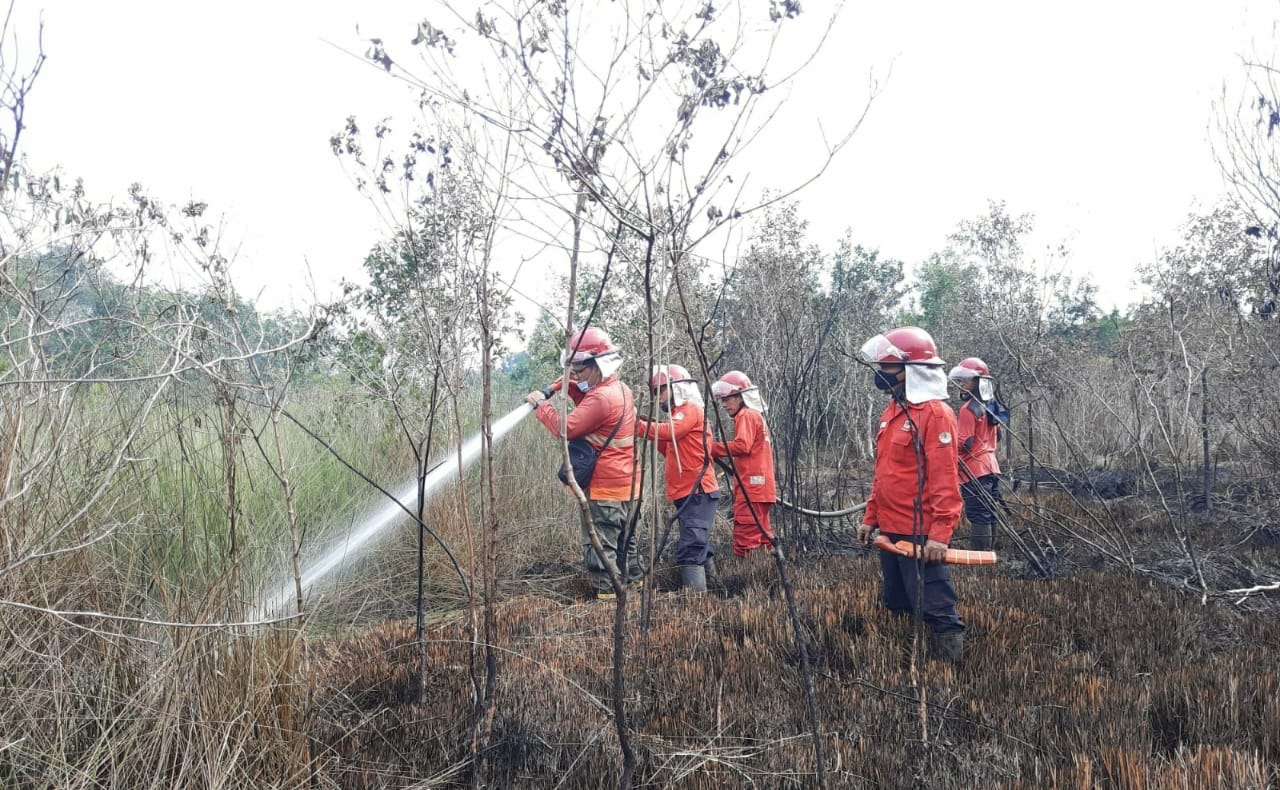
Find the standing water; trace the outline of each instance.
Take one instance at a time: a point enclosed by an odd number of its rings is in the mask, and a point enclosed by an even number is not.
[[[406,508],[412,513],[412,507],[400,504],[416,502],[417,480],[412,480],[395,497],[395,501],[388,502],[365,522],[356,526],[317,560],[302,570],[301,579],[304,597],[313,590],[318,582],[334,571],[344,569],[348,560],[354,560],[372,541],[389,527],[407,518]],[[458,452],[452,452],[426,475],[424,489],[424,497],[430,495],[449,481],[455,479],[461,469],[465,469],[480,456],[482,436],[478,433],[465,442]],[[259,616],[264,619],[285,612],[290,605],[295,603],[297,594],[295,580],[291,577],[276,586],[276,592],[259,607]],[[495,443],[512,430],[533,408],[525,403],[492,424],[493,439]]]

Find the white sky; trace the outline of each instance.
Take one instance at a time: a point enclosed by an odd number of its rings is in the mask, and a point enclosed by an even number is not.
[[[1006,200],[1012,213],[1035,213],[1038,232],[1031,254],[1064,240],[1072,251],[1070,269],[1100,284],[1104,303],[1127,304],[1133,268],[1176,240],[1176,230],[1189,212],[1210,208],[1223,188],[1209,145],[1214,100],[1241,76],[1240,59],[1258,40],[1269,47],[1271,25],[1279,10],[1272,2],[1105,2],[1054,3],[925,1],[848,4],[806,83],[794,89],[770,156],[751,171],[757,191],[802,168],[820,127],[833,134],[862,108],[871,72],[888,77],[866,123],[832,168],[800,198],[815,242],[829,251],[847,226],[856,242],[913,264],[941,248],[960,220],[983,214],[988,199]],[[201,3],[172,0],[18,0],[20,32],[42,10],[48,60],[30,101],[24,150],[36,167],[54,166],[83,177],[92,197],[121,196],[133,181],[174,204],[196,197],[227,218],[224,237],[238,243],[233,274],[243,293],[271,306],[309,301],[308,265],[322,298],[343,278],[360,279],[362,258],[383,230],[328,149],[328,139],[350,113],[367,121],[412,110],[411,93],[327,42],[358,52],[369,35],[397,41],[412,37],[422,3],[241,0]],[[818,1],[808,0],[802,21],[819,24]]]

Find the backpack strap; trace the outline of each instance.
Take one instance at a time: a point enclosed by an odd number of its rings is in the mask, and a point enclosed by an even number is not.
[[[625,412],[628,405],[627,403],[626,390],[624,387],[623,392],[623,408],[619,418],[613,429],[603,444],[598,452],[603,453],[604,449],[612,442],[625,418]]]

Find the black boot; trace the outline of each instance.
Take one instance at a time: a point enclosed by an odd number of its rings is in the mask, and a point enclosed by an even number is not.
[[[705,570],[704,566],[694,565],[680,565],[681,577],[681,586],[684,590],[701,593],[705,593],[707,589]]]
[[[964,646],[964,631],[953,631],[942,634],[935,634],[934,639],[935,652],[938,657],[958,667],[963,664]]]

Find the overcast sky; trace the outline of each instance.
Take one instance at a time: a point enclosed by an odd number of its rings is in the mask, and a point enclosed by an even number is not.
[[[850,147],[801,199],[813,241],[830,250],[847,226],[856,242],[913,264],[941,248],[958,221],[982,214],[989,198],[1036,216],[1038,232],[1029,253],[1065,241],[1074,273],[1093,276],[1108,303],[1127,303],[1133,269],[1176,240],[1176,230],[1189,212],[1211,208],[1223,189],[1209,146],[1214,104],[1225,84],[1241,80],[1240,56],[1270,42],[1273,1],[1028,3],[1024,0],[953,2],[847,4],[807,83],[793,89],[781,134],[801,144],[760,165],[752,177],[758,190],[792,170],[818,129],[835,130],[863,106],[871,73],[882,79],[882,92]],[[309,299],[308,265],[322,297],[343,277],[359,279],[361,259],[384,230],[329,151],[328,139],[350,113],[368,119],[408,112],[413,102],[408,91],[339,49],[361,51],[363,37],[412,38],[421,3],[126,0],[18,0],[20,32],[42,10],[48,60],[29,104],[25,150],[32,163],[83,177],[92,196],[120,195],[135,181],[175,204],[197,197],[226,217],[225,237],[237,243],[233,272],[244,293],[276,305]],[[820,22],[814,2],[804,4],[810,25]]]

